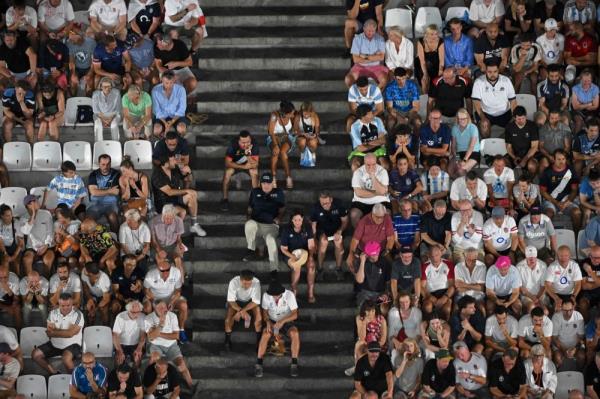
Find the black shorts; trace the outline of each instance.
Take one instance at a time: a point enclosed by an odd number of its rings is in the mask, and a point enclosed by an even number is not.
[[[497,299],[504,301],[505,301],[509,300],[512,294],[507,294],[509,295],[496,295]]]
[[[185,117],[179,117],[175,126],[175,128],[178,124],[183,123],[188,127],[191,123],[191,122],[188,118],[184,116]],[[162,120],[155,118],[153,118],[153,124],[160,124],[162,127],[163,133],[166,127],[162,121]],[[166,121],[169,121],[174,118],[165,118]]]
[[[472,159],[476,161],[478,165],[479,164],[480,164],[481,159],[481,155],[480,152],[472,152],[470,158],[468,159]],[[466,155],[466,151],[464,152],[458,152],[458,154],[461,160],[464,159],[465,155]]]
[[[286,322],[279,331],[280,334],[283,335],[288,335],[289,330],[296,327],[295,323],[293,322]],[[276,322],[272,320],[271,320],[270,320],[273,326]]]
[[[81,355],[82,349],[79,344],[73,344],[63,349],[60,349],[53,346],[51,342],[47,342],[37,348],[43,353],[46,359],[48,359],[57,356],[62,356],[65,351],[67,351],[71,353],[74,359],[78,359]]]
[[[353,201],[351,204],[350,208],[355,208],[359,210],[365,215],[370,214],[375,204],[366,204],[361,202]],[[390,211],[392,210],[391,203],[388,201],[381,203]]]
[[[493,116],[486,113],[484,113],[484,114],[488,120],[489,120],[491,125],[499,126],[500,127],[505,128],[512,118],[512,112],[513,111],[509,110],[503,114],[497,116]],[[479,123],[480,119],[476,113],[476,118]]]
[[[600,291],[599,289],[595,289],[593,290],[582,290],[580,294],[581,297],[587,299],[590,303],[590,307],[594,307],[600,304]]]
[[[89,72],[91,68],[84,69],[76,68],[75,67],[75,72],[76,76],[80,79],[89,73]]]
[[[442,297],[447,293],[447,289],[440,289],[442,290],[437,290],[430,293],[433,296],[438,299]]]
[[[437,160],[440,162],[445,159],[446,165],[449,161],[449,157],[441,157],[437,155],[421,155],[420,158],[421,164],[424,166],[429,166],[434,162],[432,161]]]
[[[137,345],[121,345],[123,352],[126,358],[128,357],[131,359],[135,358],[134,357],[134,353],[137,348]]]

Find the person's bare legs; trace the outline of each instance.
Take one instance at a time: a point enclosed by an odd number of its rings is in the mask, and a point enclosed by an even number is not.
[[[33,121],[28,119],[29,120],[25,120],[24,125],[25,133],[27,141],[31,144],[35,143],[34,142],[34,126]]]
[[[45,138],[46,134],[48,130],[48,122],[44,121],[40,121],[38,130],[37,139],[39,141],[43,141]]]
[[[188,386],[191,387],[193,386],[193,381],[189,370],[182,356],[176,358],[174,362],[185,381]]]

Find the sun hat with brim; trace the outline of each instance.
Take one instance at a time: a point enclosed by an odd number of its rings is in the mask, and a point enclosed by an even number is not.
[[[292,250],[292,254],[298,258],[298,260],[292,261],[289,262],[290,266],[294,268],[298,268],[302,266],[307,262],[308,256],[308,251],[304,249],[297,249],[293,251]]]
[[[267,290],[267,294],[271,296],[275,296],[283,294],[285,291],[285,289],[282,284],[278,281],[272,281],[269,285],[268,289]]]
[[[447,359],[452,360],[453,358],[453,357],[447,349],[441,349],[436,352],[435,357],[437,359]]]

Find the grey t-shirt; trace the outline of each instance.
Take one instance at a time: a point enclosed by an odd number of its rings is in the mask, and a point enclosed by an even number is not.
[[[533,183],[529,183],[529,189],[524,192],[525,199],[529,200],[536,197],[539,202],[540,198],[540,193],[539,186]],[[522,191],[518,183],[513,185],[513,196],[519,208],[525,208],[518,204],[520,196]]]
[[[94,50],[96,46],[96,42],[91,38],[85,36],[83,43],[79,45],[72,43],[69,39],[66,43],[69,50],[69,54],[74,58],[75,63],[75,67],[82,70],[89,69],[91,66],[93,55]]]
[[[539,132],[539,139],[543,144],[544,149],[551,154],[557,149],[564,149],[564,138],[572,139],[572,135],[570,130],[568,126],[562,123],[558,123],[557,128],[551,128],[547,123],[542,127]]]
[[[555,234],[554,226],[548,216],[543,214],[541,218],[540,224],[535,225],[531,223],[531,216],[527,215],[520,220],[518,230],[519,237],[524,237],[526,246],[532,245],[538,250],[548,246],[549,248],[550,237]]]
[[[465,389],[471,391],[476,390],[482,387],[482,385],[477,383],[471,378],[466,379],[461,376],[460,372],[469,372],[471,375],[483,377],[487,377],[487,362],[484,356],[472,351],[470,360],[466,362],[461,361],[459,358],[454,359],[454,365],[456,372],[456,384],[460,385]]]
[[[400,290],[409,292],[413,292],[414,288],[414,280],[421,280],[421,264],[419,260],[414,256],[410,265],[404,265],[400,259],[395,259],[392,264],[391,279],[397,280],[398,288]]]
[[[400,377],[395,379],[394,385],[396,391],[410,392],[416,388],[416,384],[423,371],[424,365],[423,357],[418,357],[406,365],[404,370]],[[403,357],[399,355],[400,356],[396,356],[394,363],[394,369],[398,368],[402,362]]]

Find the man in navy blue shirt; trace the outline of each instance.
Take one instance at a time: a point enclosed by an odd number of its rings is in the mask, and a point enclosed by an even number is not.
[[[25,81],[18,81],[14,88],[5,89],[2,98],[4,117],[3,127],[4,131],[4,139],[6,143],[12,140],[12,132],[13,128],[16,124],[20,124],[25,128],[26,138],[29,143],[33,144],[34,134],[34,128],[33,124],[35,109],[35,95],[29,88],[29,84]]]
[[[389,172],[389,184],[391,197],[391,201],[393,214],[399,213],[399,201],[405,199],[412,201],[414,200],[413,207],[416,211],[417,208],[416,197],[423,192],[423,185],[417,172],[413,169],[409,167],[409,163],[407,158],[404,154],[400,154],[396,160],[396,167]]]
[[[442,115],[439,109],[432,109],[429,115],[429,123],[420,127],[420,133],[421,163],[428,169],[433,158],[439,159],[441,168],[446,171],[449,160],[450,152],[451,132],[449,127],[441,122]]]
[[[132,83],[131,72],[132,62],[127,50],[123,44],[119,42],[112,36],[107,35],[102,42],[97,45],[94,51],[93,58],[93,65],[95,76],[95,87],[102,77],[108,77],[114,82],[121,82],[122,76],[123,90],[127,90],[128,86]]]

